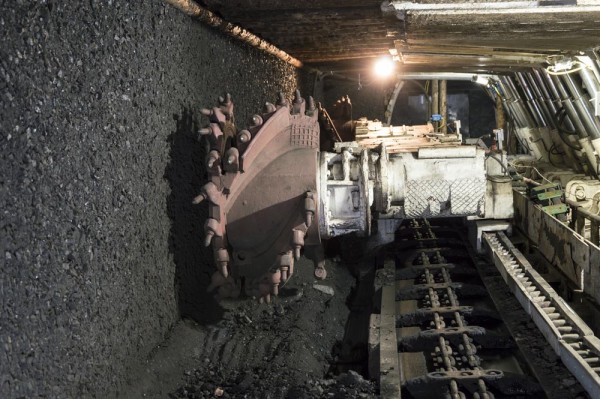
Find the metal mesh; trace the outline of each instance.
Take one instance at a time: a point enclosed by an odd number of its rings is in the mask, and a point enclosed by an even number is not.
[[[407,185],[405,199],[405,212],[407,217],[433,216],[429,210],[429,199],[440,202],[445,202],[449,200],[450,194],[450,181],[444,180],[413,180],[407,182]]]
[[[450,190],[451,212],[454,215],[468,215],[483,214],[484,194],[485,196],[486,183],[485,179],[478,179],[472,178],[470,179],[459,179],[452,182]]]
[[[470,178],[468,179],[446,180],[413,180],[407,182],[405,200],[405,211],[406,217],[423,217],[443,215],[479,215],[483,214],[483,208],[486,183],[485,179]],[[441,213],[438,209],[438,204],[448,205],[448,200],[450,206],[449,210],[442,206]]]

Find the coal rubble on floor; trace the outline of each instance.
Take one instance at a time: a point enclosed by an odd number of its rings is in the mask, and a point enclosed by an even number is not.
[[[193,328],[207,338],[197,339],[193,342],[205,342],[201,350],[183,374],[184,378],[180,386],[170,393],[170,398],[282,398],[375,398],[376,385],[351,369],[362,371],[367,361],[365,346],[358,342],[353,331],[349,331],[349,320],[355,316],[352,304],[361,281],[352,276],[345,265],[327,262],[328,271],[331,278],[319,283],[334,292],[333,296],[315,288],[315,282],[309,262],[301,258],[300,267],[278,297],[270,304],[260,304],[251,300],[241,300],[222,303],[227,309],[221,321],[211,326],[197,326]]]
[[[263,398],[267,399],[288,398],[352,398],[375,398],[375,385],[366,380],[359,374],[353,371],[341,374],[330,379],[309,379],[303,383],[295,384],[290,382],[294,380],[293,371],[284,369],[280,370],[265,368],[259,368],[243,370],[226,370],[221,366],[196,369],[186,372],[188,383],[169,396],[174,399],[187,398]]]

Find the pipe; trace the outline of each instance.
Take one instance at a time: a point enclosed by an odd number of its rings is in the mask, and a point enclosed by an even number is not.
[[[594,120],[598,123],[600,120],[598,117],[598,112],[600,112],[598,108],[598,104],[600,101],[600,91],[599,74],[600,72],[596,66],[596,65],[592,60],[592,68],[589,70],[584,68],[581,72],[581,75],[586,85],[587,90],[591,98],[592,96],[595,103],[594,107],[588,104],[590,110],[593,114]],[[600,154],[600,139],[595,139],[591,141],[597,154]]]
[[[526,127],[526,124],[521,121],[520,118],[514,109],[513,105],[509,102],[505,100],[503,100],[504,103],[508,112],[509,116],[512,121],[514,121],[515,126],[518,128]]]
[[[558,129],[559,127],[555,115],[561,110],[557,107],[557,103],[560,103],[560,97],[555,87],[548,85],[544,80],[539,70],[534,68],[533,72],[532,79],[535,79],[535,86],[537,86],[540,92],[541,96],[545,101],[546,107],[551,116],[552,124]],[[572,123],[570,119],[566,119],[567,130],[573,131],[575,128]]]
[[[593,175],[598,175],[598,160],[590,139],[591,139],[575,108],[574,104],[558,76],[548,74],[547,71],[543,70],[543,76],[545,77],[549,87],[557,94],[558,94],[562,104],[575,128],[575,131],[578,133],[580,146],[585,154],[587,159],[593,170]]]
[[[557,113],[561,110],[567,112],[565,108],[559,107],[560,103],[560,97],[555,87],[549,82],[545,82],[544,78],[538,69],[533,69],[533,76],[542,95],[546,102],[547,107],[552,116],[552,120],[562,141],[562,147],[567,156],[571,161],[571,166],[575,168],[578,171],[583,170],[582,166],[575,151],[578,141],[571,135],[567,136],[560,132],[561,129],[569,131],[577,131],[570,118],[563,118],[563,122],[561,124],[556,118]],[[565,125],[566,129],[565,129],[560,125]]]
[[[549,91],[551,95],[551,97],[560,102],[561,98],[561,97],[558,90],[550,78],[550,75],[546,73],[542,74],[539,69],[534,69],[534,72],[540,81],[542,81],[543,80],[546,84]],[[545,69],[544,72],[546,72]]]
[[[398,79],[409,80],[439,80],[462,81],[473,81],[474,74],[470,73],[439,72],[407,72],[405,73],[399,73],[397,76]],[[476,74],[475,76],[479,76],[485,78],[492,78],[497,79],[496,75],[482,74]]]
[[[563,153],[561,157],[564,164],[567,160],[569,165],[575,169],[580,169],[581,166],[572,150],[566,142],[560,136],[558,123],[556,121],[556,111],[553,103],[550,101],[549,94],[541,81],[536,83],[533,73],[523,73],[521,77],[526,84],[533,95],[535,96],[533,100],[537,105],[538,110],[542,111],[542,116],[545,122],[545,126],[551,127],[556,131],[555,135],[549,134],[553,145],[557,148],[561,148]],[[549,157],[557,154],[550,153]]]
[[[495,0],[481,1],[476,2],[464,0],[462,1],[458,0],[450,2],[409,2],[405,0],[393,0],[382,3],[382,11],[386,14],[401,12],[405,15],[410,14],[423,16],[423,18],[434,18],[437,16],[447,17],[448,16],[459,16],[484,15],[488,18],[506,17],[512,15],[527,15],[536,18],[543,18],[544,14],[555,13],[590,13],[600,11],[600,7],[597,2],[591,0],[575,2],[575,5],[568,4],[559,4],[559,1],[553,1],[548,3],[557,3],[539,6],[537,2],[526,0],[499,1]]]
[[[597,95],[598,92],[600,92],[600,85],[594,74],[589,68],[584,68],[579,71],[579,73],[585,85],[587,91],[590,97]]]
[[[219,17],[212,12],[200,6],[192,0],[163,0],[167,3],[173,6],[188,15],[215,28],[232,37],[242,41],[252,46],[264,51],[289,64],[297,68],[303,68],[303,63],[272,44],[260,38],[243,28],[234,24],[228,22]]]
[[[547,125],[545,126],[550,126],[554,128],[557,128],[555,121],[554,114],[550,109],[546,100],[548,98],[543,96],[542,90],[537,84],[534,77],[532,73],[525,73],[524,76],[533,92],[535,100],[542,112]]]
[[[515,105],[515,101],[510,95],[502,81],[498,81],[498,85],[503,94],[501,95],[504,105],[507,110],[511,120],[514,121],[515,125],[520,128],[526,126],[526,124],[516,109]]]
[[[486,158],[491,158],[497,162],[499,163],[503,170],[505,176],[506,175],[509,173],[509,172],[507,168],[504,164],[503,160],[494,155],[490,152],[490,153],[486,155]]]
[[[512,111],[515,120],[520,127],[528,127],[533,126],[533,122],[528,115],[526,110],[524,109],[521,98],[516,94],[514,92],[509,84],[510,78],[508,77],[502,77],[498,82],[502,91],[504,94],[505,102]]]
[[[573,79],[570,75],[564,75],[563,78],[572,94],[575,98],[575,104],[579,111],[584,123],[590,130],[590,142],[596,154],[600,154],[600,120],[594,115],[589,102],[589,96],[586,95]],[[595,173],[598,174],[598,166],[596,165]]]
[[[577,109],[579,117],[582,118],[584,125],[585,125],[591,139],[600,139],[600,123],[594,115],[589,106],[589,99],[587,95],[585,95],[575,82],[571,76],[567,75],[561,75],[562,79],[565,83],[572,95],[574,104]]]
[[[514,83],[512,79],[507,76],[504,80],[505,86],[508,91],[511,95],[515,102],[515,106],[524,122],[524,127],[533,127],[537,125],[526,107],[523,100]]]
[[[596,75],[596,70],[593,66],[596,64],[592,61],[592,68],[585,68],[581,69],[579,73],[584,83],[589,96],[593,101],[597,102],[600,95],[600,84]],[[592,106],[590,104],[590,110],[592,111],[596,121],[598,121],[598,116],[597,112],[596,105]]]
[[[545,109],[549,114],[550,121],[555,128],[559,139],[559,144],[569,162],[569,166],[580,172],[583,170],[582,166],[574,150],[577,143],[570,135],[566,137],[566,135],[559,130],[563,129],[556,117],[556,116],[560,109],[555,104],[561,100],[558,96],[550,93],[538,69],[533,69],[532,73],[529,75],[532,83],[532,87],[536,88],[540,97],[543,102]],[[569,119],[566,119],[567,129],[565,130],[574,131],[574,128]]]
[[[594,222],[600,223],[600,216],[590,212],[582,206],[576,201],[574,201],[570,199],[566,199],[565,202],[572,208],[576,209],[578,213],[579,213],[591,221],[596,221]]]
[[[514,122],[516,126],[522,127],[521,122],[513,107],[512,101],[508,98],[508,95],[504,87],[504,84],[499,77],[496,83],[498,91],[497,95],[501,100],[508,114],[510,120]]]
[[[516,75],[516,76],[525,96],[527,104],[531,114],[532,114],[536,124],[538,127],[547,126],[547,125],[539,108],[537,103],[535,101],[534,95],[529,87],[523,74],[519,72]]]
[[[580,138],[585,138],[589,136],[586,128],[583,124],[578,116],[577,112],[571,100],[569,95],[558,77],[549,75],[545,70],[543,75],[551,88],[556,91],[559,96],[561,103],[566,110],[568,116]]]

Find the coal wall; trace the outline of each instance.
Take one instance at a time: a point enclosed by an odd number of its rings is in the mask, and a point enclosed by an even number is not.
[[[190,205],[203,182],[205,149],[194,133],[204,121],[199,118],[199,107],[214,104],[217,96],[227,91],[233,95],[239,128],[267,99],[273,102],[279,89],[290,95],[297,83],[295,69],[204,26],[159,1],[140,2],[91,0],[86,2],[18,1],[0,3],[0,210],[0,398],[33,397],[114,397],[127,382],[128,370],[139,365],[182,315],[206,323],[219,316],[219,307],[204,292],[212,267],[212,254],[201,246],[206,207]]]

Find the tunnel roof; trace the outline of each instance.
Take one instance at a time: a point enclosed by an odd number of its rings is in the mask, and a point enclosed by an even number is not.
[[[330,0],[310,0],[298,2],[277,0],[206,0],[207,6],[228,20],[240,25],[272,43],[305,63],[321,67],[335,67],[358,68],[371,58],[392,53],[398,56],[406,71],[444,71],[490,73],[504,73],[547,65],[548,57],[557,57],[591,51],[600,45],[600,0],[546,0],[532,1],[510,0],[453,0],[449,1],[427,0],[404,1],[350,0],[342,2]]]

